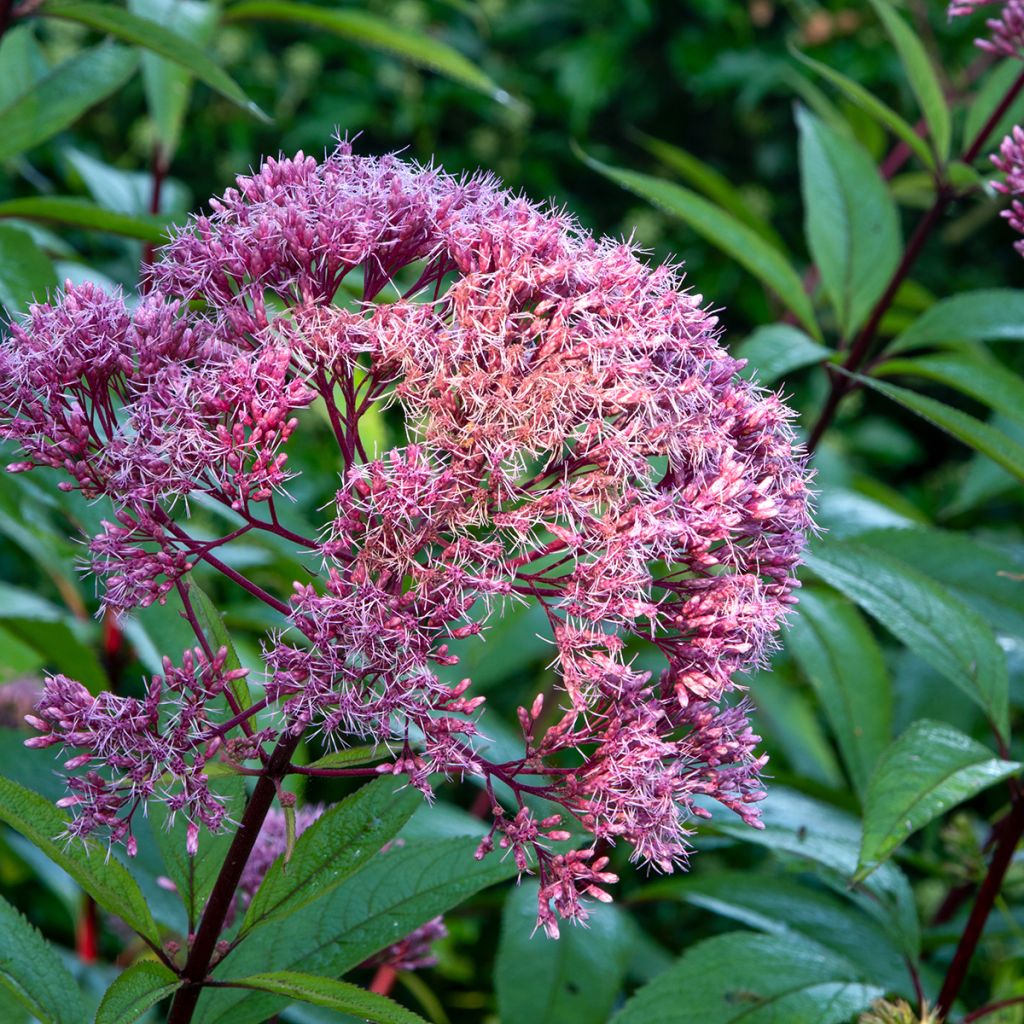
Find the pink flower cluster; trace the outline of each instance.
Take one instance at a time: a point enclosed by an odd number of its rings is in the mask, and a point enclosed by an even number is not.
[[[498,844],[541,878],[540,922],[555,935],[558,917],[585,918],[584,900],[615,879],[597,848],[554,853],[569,837],[558,815],[572,814],[595,839],[628,842],[637,860],[667,871],[685,861],[691,822],[717,801],[756,825],[761,767],[744,704],[722,704],[735,673],[761,663],[789,605],[808,516],[808,473],[782,400],[736,377],[741,365],[720,347],[718,323],[670,266],[647,266],[630,244],[588,236],[565,214],[534,206],[482,176],[461,179],[392,158],[359,158],[343,143],[326,159],[269,160],[176,236],[150,271],[150,289],[135,309],[88,286],[70,288],[55,305],[35,306],[0,355],[0,429],[25,451],[13,471],[45,466],[65,470],[68,486],[113,500],[114,515],[90,546],[106,607],[121,611],[186,594],[185,573],[204,562],[281,615],[283,628],[265,638],[266,698],[244,722],[246,757],[267,764],[264,708],[277,707],[285,733],[317,731],[337,747],[370,738],[395,752],[386,767],[430,794],[429,774],[479,775],[513,801],[508,808],[493,794],[494,826],[479,855]],[[517,603],[541,605],[549,622],[559,691],[520,710],[525,749],[515,761],[491,763],[476,733],[482,702],[468,678],[452,686],[438,672],[458,662],[452,648]],[[275,505],[289,484],[285,447],[311,403],[322,403],[338,445],[339,486],[315,540],[287,529]],[[252,531],[266,531],[321,556],[324,570],[286,595],[271,595],[219,557],[219,548]],[[99,758],[119,733],[97,697],[86,730],[57,702],[45,725]],[[366,452],[359,421],[377,403],[402,415],[408,442],[387,452]],[[189,498],[200,495],[232,512],[232,531],[202,542],[188,531]],[[175,743],[165,724],[146,718],[147,742]],[[82,794],[80,831],[94,829],[98,804]],[[635,666],[643,649],[662,655],[659,676]]]
[[[1024,234],[1024,174],[1024,129],[1017,125],[1011,134],[1005,138],[1001,145],[1000,152],[992,158],[994,164],[1005,176],[1005,182],[994,182],[994,187],[999,191],[1011,197],[1011,205],[1001,213],[1018,233]],[[1024,238],[1015,243],[1016,250],[1024,256]]]
[[[950,18],[971,15],[980,9],[995,6],[999,8],[997,16],[985,20],[989,32],[989,37],[975,40],[976,45],[981,49],[1000,57],[1019,58],[1024,57],[1024,0],[954,0],[949,6],[948,13]]]

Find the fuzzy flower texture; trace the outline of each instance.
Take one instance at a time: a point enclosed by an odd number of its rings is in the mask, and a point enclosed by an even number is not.
[[[391,157],[360,158],[344,142],[322,162],[304,156],[268,161],[184,228],[162,252],[137,306],[85,284],[31,310],[0,351],[0,432],[22,446],[14,472],[49,466],[64,473],[60,486],[114,507],[89,549],[107,611],[119,614],[173,598],[197,630],[197,647],[152,681],[145,699],[90,693],[62,675],[50,680],[31,724],[41,733],[29,745],[70,747],[72,833],[104,832],[132,847],[132,815],[152,798],[187,816],[192,851],[203,828],[222,828],[225,810],[206,781],[211,758],[268,766],[271,746],[308,731],[336,748],[370,741],[390,755],[381,767],[431,795],[431,774],[485,779],[493,825],[477,856],[498,848],[540,879],[539,924],[556,936],[559,918],[586,919],[586,898],[609,899],[607,844],[627,842],[636,860],[666,872],[685,864],[693,822],[717,803],[757,826],[761,767],[745,701],[727,702],[735,673],[761,663],[793,598],[794,574],[808,526],[808,472],[781,399],[736,376],[743,364],[720,347],[718,323],[670,266],[649,267],[626,242],[591,238],[566,214],[530,204],[485,175],[462,179]],[[459,649],[518,602],[543,609],[558,686],[520,708],[523,749],[513,761],[489,761],[482,698],[452,669]],[[264,640],[264,697],[243,710],[233,692],[237,676],[204,634],[190,596],[189,570],[203,562],[267,605],[282,624]],[[295,530],[281,502],[289,482],[287,441],[306,426],[318,402],[337,440],[337,488],[314,538]],[[224,545],[264,531],[320,557],[322,569],[283,595],[269,593],[232,566]],[[403,415],[406,443],[387,452],[366,451],[359,421],[379,403]],[[188,513],[197,500],[223,508],[229,524],[221,537],[194,536]],[[570,844],[570,818],[591,840]]]

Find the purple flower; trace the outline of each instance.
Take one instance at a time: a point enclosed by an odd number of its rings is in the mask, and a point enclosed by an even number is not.
[[[954,0],[949,6],[948,13],[950,18],[971,15],[980,9],[995,6],[999,7],[997,16],[987,19],[985,24],[989,31],[989,38],[980,38],[975,40],[975,44],[981,49],[997,56],[1019,58],[1024,54],[1024,0]]]
[[[993,188],[1012,197],[1009,208],[1003,211],[1002,215],[1018,233],[1024,234],[1024,156],[1024,129],[1017,125],[1010,135],[1003,140],[999,154],[992,157],[993,164],[1005,175],[1005,182],[994,181]],[[1014,243],[1017,251],[1024,255],[1024,239]]]

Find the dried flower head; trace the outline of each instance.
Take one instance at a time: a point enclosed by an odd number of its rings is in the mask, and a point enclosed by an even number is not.
[[[115,513],[90,546],[106,607],[121,611],[182,595],[190,567],[205,562],[275,610],[282,627],[265,638],[266,701],[229,722],[247,730],[234,754],[264,760],[273,729],[254,730],[255,714],[276,706],[287,735],[316,730],[333,746],[372,739],[395,753],[383,770],[405,775],[429,796],[431,773],[483,775],[493,798],[494,826],[479,855],[498,845],[541,879],[540,922],[554,934],[558,917],[584,918],[586,897],[602,899],[615,877],[594,849],[555,851],[570,838],[558,814],[536,815],[534,797],[576,817],[595,839],[630,843],[637,860],[666,871],[686,861],[689,823],[717,801],[756,826],[761,767],[745,704],[720,707],[737,671],[762,663],[789,605],[808,518],[808,473],[781,400],[736,376],[742,365],[719,346],[719,323],[671,266],[648,267],[628,243],[590,237],[564,213],[536,207],[484,176],[461,179],[395,159],[356,157],[344,142],[329,157],[269,160],[178,233],[149,273],[150,290],[134,309],[90,286],[73,287],[14,327],[0,359],[2,429],[25,453],[12,472],[46,465],[66,472],[64,486],[111,499]],[[144,702],[110,725],[109,697],[89,698],[55,682],[54,710],[38,719],[45,736],[83,748],[81,765],[103,758],[112,742],[145,782],[90,783],[77,802],[83,834],[102,824],[121,834],[124,807],[158,792],[157,768],[201,785],[202,765],[219,736],[185,684],[174,691],[182,709],[165,722]],[[481,704],[469,678],[452,684],[453,644],[476,635],[517,603],[539,605],[548,620],[560,691],[519,710],[525,749],[513,761],[492,763],[476,737]],[[287,443],[313,402],[322,403],[337,442],[339,485],[315,539],[285,527],[276,504],[288,486]],[[286,595],[270,594],[220,558],[220,547],[252,531],[266,531],[322,558],[323,572]],[[365,451],[360,419],[381,404],[403,416],[407,443],[383,453]],[[189,530],[190,498],[230,509],[233,527],[220,538],[199,541]],[[204,824],[213,813],[202,799],[181,805]],[[490,787],[496,779],[510,789],[514,806],[503,807]],[[638,666],[641,650],[660,658],[659,674]]]

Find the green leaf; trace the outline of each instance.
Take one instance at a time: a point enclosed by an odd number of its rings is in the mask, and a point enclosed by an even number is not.
[[[246,111],[265,121],[269,119],[235,82],[196,45],[167,26],[136,15],[125,9],[109,4],[66,2],[59,0],[46,0],[35,14],[75,22],[162,56],[185,68],[210,87]]]
[[[911,566],[860,541],[814,543],[806,558],[806,564],[813,572],[854,601],[920,657],[982,707],[1002,736],[1007,734],[1008,682],[1005,656],[986,622],[956,597]]]
[[[857,879],[865,877],[879,866],[911,835],[929,822],[988,787],[1017,773],[1022,764],[999,759],[987,748],[945,723],[919,718],[891,746],[880,761],[870,783],[865,806],[863,836],[859,857]]]
[[[362,11],[321,7],[289,0],[243,0],[226,9],[223,20],[229,23],[260,20],[302,24],[325,31],[363,46],[384,51],[504,102],[508,102],[508,96],[477,66],[454,48],[425,34],[399,28],[385,20]]]
[[[862,383],[886,396],[930,422],[935,426],[972,448],[986,455],[1020,480],[1024,480],[1024,447],[993,427],[951,406],[910,390],[859,375],[853,375]]]
[[[886,351],[890,354],[930,346],[952,343],[983,341],[1024,340],[1024,290],[1010,289],[983,289],[958,294],[935,303],[896,338]]]
[[[74,197],[27,197],[0,202],[0,219],[15,218],[55,223],[90,230],[94,230],[153,243],[167,242],[168,219],[158,216],[127,216],[107,210],[86,200]]]
[[[578,149],[579,156],[593,169],[672,216],[680,218],[710,243],[731,256],[777,295],[788,309],[792,311],[814,337],[820,339],[820,331],[817,325],[810,300],[804,289],[802,281],[785,256],[746,225],[719,207],[693,192],[673,183],[647,175],[607,166]]]
[[[185,115],[192,92],[193,76],[185,67],[152,53],[142,55],[142,72],[147,104],[160,144],[162,160],[168,164],[177,150]],[[194,45],[205,46],[212,40],[219,16],[219,6],[202,0],[129,0],[129,9],[135,14],[162,26],[171,26]]]
[[[138,65],[138,57],[135,51],[109,43],[79,52],[58,66],[32,88],[0,111],[0,160],[9,158],[40,144],[71,125],[84,113],[116,91],[133,75]]]
[[[121,170],[68,145],[61,154],[81,179],[93,200],[105,209],[132,217],[147,214],[152,202],[154,183],[153,175],[148,171],[131,171]],[[160,192],[160,214],[167,215],[174,211],[184,214],[191,206],[191,199],[187,189],[177,179],[165,177]]]
[[[234,671],[242,667],[232,639],[224,624],[223,616],[206,593],[196,583],[190,575],[185,582],[188,595],[198,622],[215,652],[224,647],[227,651],[225,667],[228,671]],[[240,709],[244,710],[252,706],[252,700],[245,676],[231,681],[230,688]]]
[[[641,145],[662,163],[680,175],[684,180],[757,233],[781,252],[785,253],[785,246],[780,236],[765,219],[754,212],[738,189],[730,183],[724,175],[685,150],[643,133],[638,133]]]
[[[0,109],[4,108],[17,98],[30,91],[38,80],[45,77],[48,67],[31,27],[21,24],[9,27],[0,41]]]
[[[492,856],[478,862],[473,855],[480,839],[466,836],[448,839],[409,839],[402,845],[395,842],[337,888],[305,908],[303,912],[256,933],[232,951],[217,968],[216,977],[222,980],[242,978],[260,971],[270,958],[284,969],[298,968],[326,976],[340,976],[383,948],[395,942],[435,916],[462,903],[479,890],[513,876],[517,871],[510,857],[503,861]],[[194,1024],[257,1024],[283,1007],[286,1000],[264,994],[227,989],[203,993]]]
[[[250,976],[239,980],[239,985],[310,1003],[353,1015],[374,1024],[427,1024],[423,1018],[390,999],[342,981],[291,971],[280,971]]]
[[[391,776],[376,779],[328,810],[301,834],[286,865],[282,856],[272,864],[248,908],[239,933],[244,936],[259,926],[288,916],[332,891],[354,873],[392,839],[422,803],[422,796],[409,785],[398,791],[399,780]]]
[[[849,960],[802,936],[790,935],[784,943],[774,936],[735,932],[707,939],[691,947],[675,965],[639,991],[609,1023],[613,1024],[770,1024],[845,1024],[885,990],[866,982],[863,975]]]
[[[52,263],[27,232],[13,227],[0,225],[0,301],[11,317],[18,313],[24,312],[32,301],[45,301],[48,295],[57,289],[58,282]]]
[[[882,865],[878,871],[854,886],[850,884],[857,867],[857,853],[861,840],[860,822],[852,816],[829,805],[775,785],[761,805],[764,830],[757,830],[722,819],[709,828],[741,841],[762,846],[776,855],[816,865],[822,879],[839,894],[852,900],[871,917],[880,922],[906,955],[916,959],[920,943],[919,925],[913,892],[905,876],[891,863]]]
[[[642,889],[639,895],[644,901],[674,899],[725,917],[746,927],[777,936],[779,944],[785,944],[794,933],[814,940],[857,966],[864,974],[890,991],[903,992],[911,987],[911,979],[904,964],[902,951],[876,922],[847,901],[817,885],[803,883],[789,877],[742,871],[719,871],[690,874],[653,882]]]
[[[944,97],[938,76],[922,43],[914,32],[893,9],[888,0],[870,0],[898,52],[909,81],[929,128],[931,138],[940,162],[945,162],[949,155],[951,140],[951,122],[949,108]]]
[[[741,372],[744,377],[754,379],[763,386],[767,387],[796,371],[810,365],[822,363],[834,354],[830,350],[814,341],[803,331],[792,325],[778,323],[759,327],[740,344],[734,353],[736,357],[748,360],[748,366]]]
[[[900,258],[902,249],[898,213],[872,158],[856,141],[832,129],[803,108],[797,108],[797,122],[800,133],[801,184],[805,211],[805,228],[809,249],[821,273],[822,281],[834,307],[843,335],[849,337],[862,325],[885,288]]]
[[[919,377],[937,382],[960,392],[1012,418],[1024,420],[1024,381],[993,357],[982,351],[928,354],[911,359],[892,359],[881,364],[872,372],[882,376],[906,375]]]
[[[155,960],[143,960],[135,963],[119,975],[105,994],[97,1011],[95,1024],[133,1024],[159,1001],[175,992],[184,983],[168,968]]]
[[[56,807],[44,798],[5,778],[0,777],[0,819],[22,834],[72,877],[101,906],[120,917],[137,932],[156,945],[160,940],[159,933],[142,893],[120,861],[93,843],[81,840],[69,842],[63,836],[69,824]]]
[[[892,697],[890,680],[879,646],[856,608],[838,595],[816,588],[806,588],[801,591],[799,610],[787,637],[787,649],[794,655],[819,698],[856,791],[863,797],[875,763],[890,742],[892,723]]]
[[[889,130],[909,146],[928,168],[935,169],[934,157],[924,140],[907,121],[858,83],[832,68],[794,49],[791,51],[797,59],[813,71],[833,84],[852,102],[861,108],[878,123]]]
[[[495,986],[501,1024],[605,1024],[622,985],[629,951],[628,934],[621,912],[614,906],[594,906],[585,928],[565,927],[557,941],[549,939],[536,928],[538,886],[534,881],[519,886],[506,900],[495,967]]]
[[[7,901],[0,898],[0,985],[7,989],[36,1018],[48,1024],[80,1024],[86,1018],[78,985],[50,943]]]
[[[366,765],[388,757],[388,752],[384,746],[360,746],[333,751],[310,763],[307,767],[312,768],[341,769]]]
[[[964,124],[961,151],[967,151],[1010,91],[1021,70],[1018,58],[1001,60],[985,77],[967,114]],[[986,168],[990,170],[988,154],[996,142],[1010,133],[1015,126],[1024,122],[1024,94],[1018,94],[988,136],[993,145],[987,148],[983,147],[980,154],[984,161]]]

